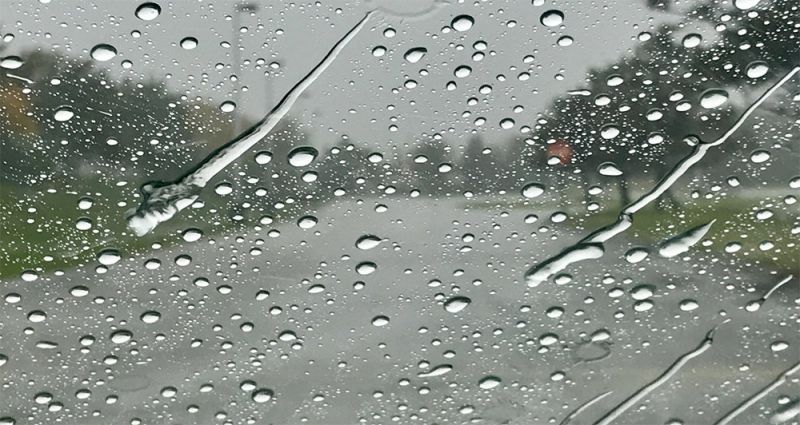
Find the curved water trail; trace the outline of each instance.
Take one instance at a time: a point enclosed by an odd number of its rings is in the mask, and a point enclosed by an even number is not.
[[[732,410],[716,422],[715,425],[725,425],[759,400],[788,380],[790,376],[800,371],[800,363],[797,363],[783,372],[774,380],[766,386],[738,405]]]
[[[661,385],[668,381],[690,360],[698,356],[710,348],[713,343],[713,337],[718,325],[710,330],[702,342],[694,349],[682,355],[674,362],[657,378],[639,389],[625,400],[607,413],[593,425],[609,425],[623,413],[635,405],[651,392]]]
[[[616,221],[596,230],[575,244],[603,243],[623,232],[630,227],[634,214],[658,198],[674,184],[693,166],[703,159],[712,148],[721,144],[728,140],[744,123],[763,102],[800,71],[800,66],[796,66],[767,90],[752,104],[747,108],[729,130],[725,132],[722,136],[711,142],[701,142],[695,146],[691,153],[679,161],[672,170],[651,189],[643,195],[622,209]],[[567,248],[559,254],[532,267],[525,273],[525,280],[529,286],[535,286],[548,279],[551,275],[544,273],[542,267],[572,248]]]
[[[793,275],[789,275],[789,276],[777,283],[760,298],[752,301],[748,303],[745,307],[746,311],[753,312],[759,310],[766,300],[776,291],[782,286],[792,280]]]
[[[303,78],[291,88],[271,111],[252,127],[210,154],[202,161],[174,182],[149,182],[143,185],[141,190],[143,199],[139,206],[126,214],[128,225],[137,236],[141,236],[153,230],[159,223],[169,220],[178,212],[192,204],[197,198],[203,187],[218,173],[224,169],[267,135],[288,112],[304,91],[324,72],[337,56],[365,25],[367,21],[375,12],[370,11],[336,43],[321,61]]]
[[[566,425],[581,413],[593,404],[599,401],[609,395],[613,393],[613,391],[606,391],[596,396],[579,406],[565,417],[558,425]]]

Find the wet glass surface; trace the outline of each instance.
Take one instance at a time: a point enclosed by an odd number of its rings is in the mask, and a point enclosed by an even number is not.
[[[82,2],[70,0],[1,1],[0,15],[0,424],[533,424],[798,424],[800,409],[800,285],[800,208],[800,6],[793,0],[472,1],[451,0]]]

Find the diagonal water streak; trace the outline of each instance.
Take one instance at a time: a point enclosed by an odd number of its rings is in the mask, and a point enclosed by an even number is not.
[[[780,386],[788,380],[790,376],[800,371],[800,363],[796,363],[791,367],[783,372],[774,380],[766,386],[745,400],[724,416],[717,421],[714,425],[726,425],[732,420],[770,392]]]
[[[213,177],[246,152],[254,145],[268,135],[277,124],[284,117],[306,89],[327,69],[337,56],[365,25],[369,17],[373,15],[375,11],[370,11],[336,43],[321,61],[303,78],[292,87],[275,107],[255,125],[207,156],[206,158],[174,182],[149,182],[142,186],[143,200],[137,208],[128,212],[126,218],[129,226],[138,237],[152,231],[159,223],[169,220],[178,212],[192,204],[197,198],[202,189]]]
[[[650,190],[630,204],[622,209],[616,221],[596,230],[575,244],[604,243],[629,228],[634,214],[658,198],[680,179],[689,169],[703,159],[710,149],[723,143],[731,137],[763,102],[800,71],[800,66],[796,66],[767,90],[752,104],[746,109],[729,130],[712,142],[706,143],[702,142],[695,146],[691,153],[679,161],[671,171]],[[536,286],[549,278],[551,274],[545,275],[543,267],[562,255],[562,253],[572,249],[571,247],[566,249],[561,253],[542,262],[530,268],[525,274],[525,282],[531,287]],[[569,264],[563,264],[565,268]]]
[[[594,425],[609,425],[624,412],[629,409],[658,387],[668,381],[690,360],[698,356],[710,348],[713,343],[713,337],[718,325],[710,330],[704,339],[696,348],[683,354],[677,359],[658,377],[641,388],[621,403],[604,415],[601,419],[594,423]]]

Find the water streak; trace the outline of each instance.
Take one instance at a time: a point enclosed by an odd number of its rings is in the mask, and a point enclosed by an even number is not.
[[[793,275],[790,275],[784,279],[776,284],[769,290],[760,298],[756,300],[750,302],[746,305],[745,309],[750,312],[754,312],[760,309],[769,296],[773,294],[779,288],[793,279]]]
[[[800,361],[782,373],[774,380],[766,386],[745,400],[724,416],[717,421],[714,425],[725,425],[727,424],[736,417],[769,393],[784,383],[792,375],[800,371]]]
[[[800,71],[800,66],[796,66],[767,90],[752,104],[747,108],[733,125],[722,136],[711,142],[700,141],[694,148],[691,153],[682,159],[650,190],[621,210],[616,221],[596,230],[574,245],[590,243],[603,243],[624,231],[631,226],[634,214],[661,196],[707,154],[710,149],[723,143],[729,139],[744,123],[763,102]],[[561,256],[566,252],[574,248],[570,246],[559,254],[546,260],[542,264],[548,263]],[[534,270],[540,266],[535,266],[526,273],[526,278]],[[570,265],[565,263],[564,267]]]
[[[261,120],[252,127],[209,155],[182,177],[173,182],[148,182],[141,187],[143,199],[137,209],[128,211],[126,218],[129,226],[138,237],[151,231],[160,223],[168,220],[195,201],[203,188],[213,177],[246,152],[254,145],[268,135],[271,131],[288,112],[301,95],[328,67],[345,47],[365,25],[368,19],[374,12],[370,11],[334,45],[324,58],[302,79],[286,93],[280,102]]]
[[[580,413],[585,410],[593,404],[599,401],[609,395],[613,393],[613,391],[607,391],[598,395],[579,406],[565,417],[560,423],[559,425],[566,425]]]
[[[635,405],[650,393],[661,385],[668,381],[685,365],[692,359],[698,356],[710,348],[713,343],[713,338],[718,326],[711,329],[701,343],[694,349],[682,355],[674,362],[658,377],[641,388],[621,403],[604,415],[601,419],[594,423],[594,425],[609,425],[623,413]]]

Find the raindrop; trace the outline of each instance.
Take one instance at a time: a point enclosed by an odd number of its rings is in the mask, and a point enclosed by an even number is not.
[[[746,70],[747,77],[755,79],[755,78],[759,78],[765,76],[769,70],[769,67],[767,63],[762,61],[754,61],[749,64]]]
[[[147,324],[151,324],[155,323],[159,321],[161,317],[160,313],[156,311],[146,311],[140,316],[140,320],[144,323]]]
[[[300,218],[297,222],[298,227],[302,228],[303,229],[308,229],[312,228],[316,225],[318,221],[316,217],[308,215]]]
[[[650,252],[645,248],[641,247],[636,247],[628,250],[625,254],[625,259],[630,263],[637,263],[647,258]]]
[[[448,364],[441,364],[443,365],[438,365],[432,369],[428,372],[419,373],[418,376],[423,378],[440,376],[445,374],[449,372],[453,369],[452,365]]]
[[[754,163],[761,163],[765,162],[770,159],[770,154],[768,151],[764,150],[756,150],[752,152],[750,157],[750,161]]]
[[[119,330],[112,333],[110,337],[111,341],[116,344],[120,344],[125,343],[131,340],[133,335],[130,331],[126,330]]]
[[[380,57],[384,56],[387,50],[384,46],[377,46],[373,48],[372,52],[373,56],[378,57]]]
[[[702,36],[696,33],[692,33],[685,36],[682,40],[682,45],[687,48],[693,48],[699,46],[702,40]]]
[[[524,186],[521,191],[522,195],[526,198],[535,198],[543,194],[545,190],[544,186],[540,184],[536,183],[531,183]]]
[[[272,153],[268,151],[261,151],[256,154],[254,158],[256,163],[260,165],[263,165],[268,163],[271,162],[272,158]]]
[[[19,68],[23,65],[24,61],[20,57],[16,56],[7,56],[0,59],[0,67],[7,69],[15,69]]]
[[[540,22],[544,25],[548,27],[555,27],[561,25],[564,19],[564,15],[561,11],[557,10],[549,10],[545,12],[540,16]]]
[[[719,89],[709,89],[704,92],[701,96],[700,103],[703,108],[707,109],[711,109],[716,108],[722,105],[727,102],[728,98],[728,94],[726,91]]]
[[[61,106],[55,111],[53,116],[55,120],[60,122],[64,122],[68,121],[74,117],[74,112],[72,108],[68,106]]]
[[[187,50],[191,50],[196,48],[198,44],[198,40],[196,38],[192,37],[185,37],[180,41],[180,45],[183,49]]]
[[[220,108],[221,111],[227,113],[233,112],[236,108],[236,104],[232,101],[225,101],[221,103]]]
[[[471,299],[467,297],[461,296],[455,296],[446,301],[444,305],[445,310],[450,313],[457,313],[461,311],[467,307],[471,303]]]
[[[451,22],[452,28],[460,32],[468,31],[472,27],[474,23],[474,19],[468,15],[459,15],[454,18]]]
[[[161,8],[158,4],[150,2],[145,3],[137,7],[135,14],[139,19],[147,21],[153,20],[158,17],[161,12]]]
[[[97,259],[100,264],[107,266],[112,265],[116,263],[121,259],[121,255],[119,251],[115,249],[107,249],[102,251],[97,255]]]
[[[413,48],[408,50],[404,55],[405,60],[410,63],[416,63],[422,59],[427,52],[427,49],[423,47]]]
[[[609,124],[602,127],[600,131],[601,137],[608,140],[616,137],[620,134],[620,130],[617,126],[612,124]]]
[[[302,146],[294,149],[289,152],[288,156],[288,160],[289,164],[295,167],[303,167],[311,164],[317,156],[318,152],[315,148],[308,146]]]
[[[98,44],[91,49],[90,53],[92,58],[98,61],[104,62],[114,58],[117,54],[116,48],[108,44]]]
[[[381,243],[381,239],[377,236],[373,235],[364,235],[359,238],[356,242],[356,248],[363,250],[368,250],[377,247]]]
[[[502,382],[501,378],[494,376],[489,375],[481,379],[478,383],[479,388],[484,389],[491,389],[497,387]]]
[[[261,388],[254,391],[253,392],[251,397],[254,402],[259,403],[264,403],[269,401],[273,398],[274,394],[272,390],[265,388]]]
[[[465,78],[471,74],[472,69],[468,66],[460,66],[455,69],[454,74],[457,78]]]
[[[761,0],[734,0],[734,4],[738,9],[743,10],[747,10],[756,6],[760,1]]]
[[[361,262],[363,263],[359,263],[356,267],[356,272],[361,275],[368,275],[373,273],[377,270],[377,266],[375,263],[371,262]]]
[[[233,192],[233,188],[231,184],[226,182],[223,182],[218,184],[215,188],[215,193],[221,196],[225,196]]]
[[[386,316],[381,315],[374,317],[371,322],[373,326],[380,327],[386,326],[389,322],[390,321],[388,317]]]
[[[189,228],[184,231],[182,235],[184,241],[189,242],[194,242],[198,240],[202,237],[203,233],[202,230],[195,228]]]
[[[599,174],[606,176],[611,176],[615,177],[620,176],[624,173],[612,162],[605,162],[600,164],[597,169]]]

